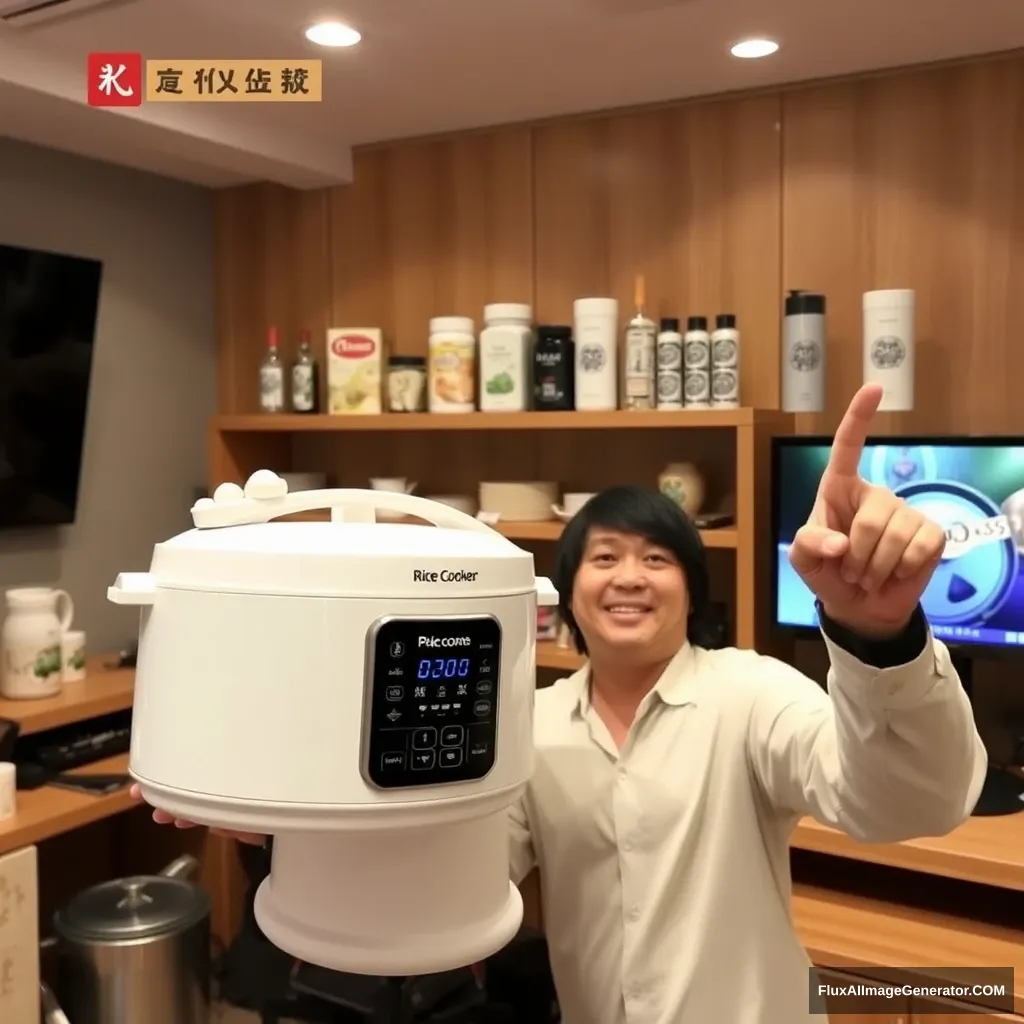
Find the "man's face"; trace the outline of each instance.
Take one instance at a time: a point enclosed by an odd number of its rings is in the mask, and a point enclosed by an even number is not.
[[[638,535],[594,527],[589,533],[582,560],[574,581],[571,609],[592,656],[609,655],[635,657],[638,662],[650,662],[671,658],[683,643],[690,609],[689,596],[683,571],[672,553]]]

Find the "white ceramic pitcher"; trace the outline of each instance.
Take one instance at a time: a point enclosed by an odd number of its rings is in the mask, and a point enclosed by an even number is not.
[[[73,603],[67,591],[45,587],[16,588],[6,591],[7,614],[2,628],[2,671],[0,675],[0,696],[9,699],[36,699],[55,695],[61,691],[61,637],[71,627],[74,611]]]

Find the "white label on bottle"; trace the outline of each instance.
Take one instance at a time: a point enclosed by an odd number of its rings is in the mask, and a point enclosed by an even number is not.
[[[738,406],[739,383],[737,370],[733,368],[716,368],[711,373],[711,397],[713,406],[721,408],[734,408]]]
[[[710,340],[705,336],[698,338],[687,338],[684,343],[684,361],[687,369],[700,369],[709,368],[711,363]]]
[[[260,402],[263,411],[274,412],[282,410],[284,406],[284,391],[283,368],[269,366],[260,368]]]
[[[687,369],[684,380],[684,402],[686,407],[694,407],[707,406],[710,402],[711,395],[710,372],[706,369]]]
[[[308,412],[314,408],[314,379],[313,368],[311,364],[295,364],[292,369],[292,404],[295,411]]]
[[[629,328],[626,337],[626,363],[625,384],[627,397],[654,400],[655,346],[653,331],[645,327]]]
[[[738,359],[738,347],[734,338],[728,336],[724,337],[713,337],[712,344],[712,362],[715,367],[736,367]]]

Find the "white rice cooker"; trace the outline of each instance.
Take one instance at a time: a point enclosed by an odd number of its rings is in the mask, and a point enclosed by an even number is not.
[[[445,505],[410,495],[364,490],[316,490],[289,494],[285,480],[263,469],[241,486],[226,483],[191,509],[195,528],[156,546],[149,573],[122,573],[107,594],[112,602],[142,608],[129,770],[149,805],[201,824],[274,835],[271,873],[258,890],[254,912],[260,927],[274,944],[300,960],[338,971],[389,976],[433,973],[476,962],[506,945],[522,923],[522,900],[509,875],[507,812],[532,775],[536,607],[558,603],[551,581],[534,576],[533,557],[478,520]],[[331,522],[271,522],[275,517],[330,507]],[[375,522],[376,510],[414,516],[440,527]]]

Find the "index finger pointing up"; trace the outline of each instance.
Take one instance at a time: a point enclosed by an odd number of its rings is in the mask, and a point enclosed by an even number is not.
[[[880,384],[865,384],[854,396],[834,436],[827,472],[839,476],[852,477],[858,475],[859,465],[867,437],[870,424],[882,398],[883,390]]]

